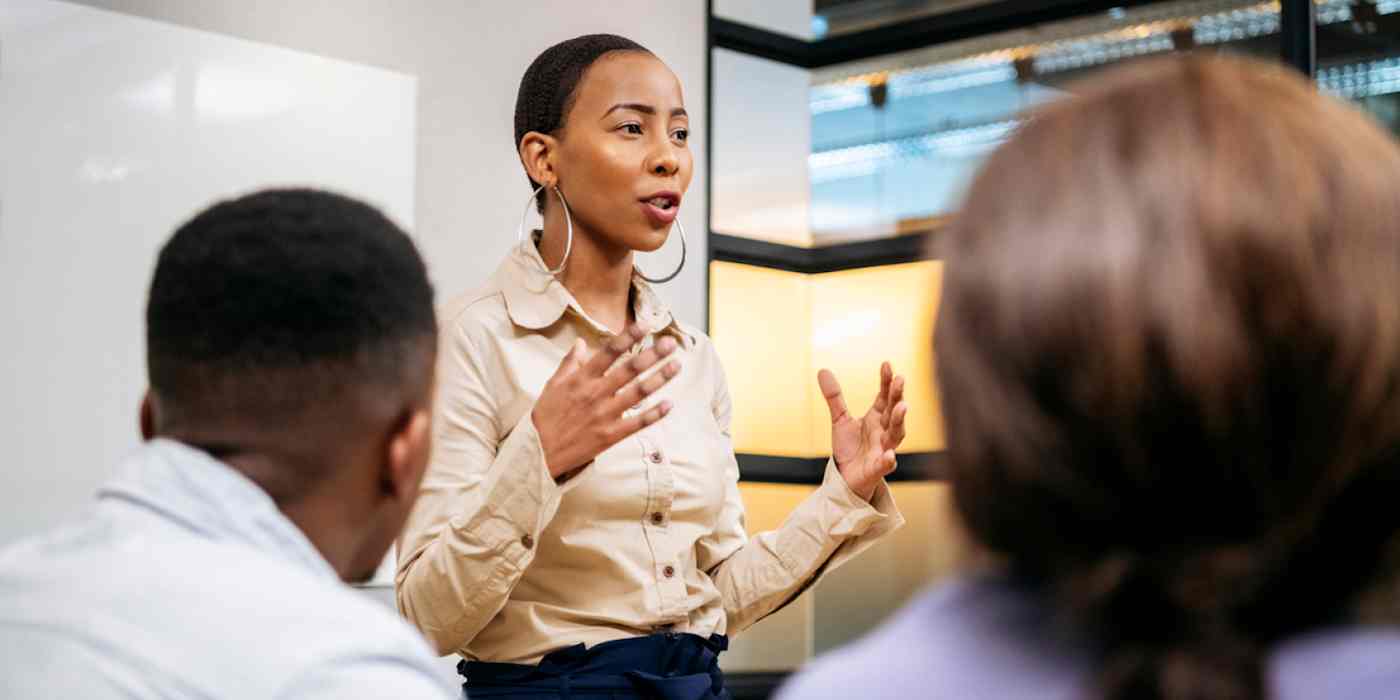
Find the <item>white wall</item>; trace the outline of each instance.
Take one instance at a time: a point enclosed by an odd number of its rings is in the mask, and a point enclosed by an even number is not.
[[[416,80],[404,74],[77,5],[46,0],[8,0],[0,5],[0,236],[0,328],[5,328],[3,391],[0,395],[0,442],[6,446],[5,487],[0,498],[0,543],[51,526],[85,505],[120,457],[138,444],[137,407],[145,386],[143,311],[156,251],[177,225],[209,202],[272,184],[322,186],[370,200],[406,227],[413,225]]]
[[[683,86],[692,122],[696,175],[680,216],[690,242],[688,269],[661,290],[680,318],[703,327],[705,303],[705,114],[705,0],[530,0],[526,2],[479,0],[84,0],[84,3],[407,73],[419,78],[415,235],[427,258],[440,298],[472,288],[490,274],[513,240],[528,191],[513,145],[513,106],[520,77],[532,59],[550,45],[579,34],[605,32],[620,34],[647,46],[676,72]],[[669,271],[680,257],[676,236],[660,252],[642,257],[639,264],[653,276]]]
[[[665,60],[681,79],[691,116],[695,174],[681,217],[689,243],[687,268],[661,291],[681,319],[704,328],[707,221],[705,217],[705,3],[701,0],[679,0],[610,2],[605,13],[589,2],[548,0],[523,3],[434,0],[331,2],[304,0],[77,0],[79,3],[407,73],[419,79],[413,234],[424,254],[441,300],[475,287],[491,273],[514,240],[528,191],[513,145],[513,106],[520,76],[539,51],[566,38],[593,32],[617,33],[641,42]],[[654,277],[670,271],[679,259],[679,239],[674,236],[660,252],[642,257],[639,264]]]
[[[478,285],[495,267],[512,242],[528,192],[513,146],[513,106],[520,76],[538,52],[568,37],[597,32],[617,33],[642,43],[668,63],[681,79],[691,117],[695,176],[680,218],[690,236],[686,271],[661,290],[680,318],[703,328],[706,304],[705,125],[706,117],[705,0],[531,0],[527,2],[440,0],[79,0],[78,4],[398,72],[416,78],[416,143],[411,154],[412,174],[403,173],[401,185],[411,186],[411,201],[390,210],[409,221],[442,299]],[[11,484],[0,497],[0,514],[8,514],[0,540],[45,526],[87,499],[107,465],[86,463],[92,460],[14,459],[13,443],[5,473]],[[0,417],[46,444],[93,442],[94,424],[118,440],[135,439],[137,415],[129,394],[139,394],[141,380],[126,376],[111,405],[71,400],[57,402],[58,409],[83,413],[84,422],[41,419],[33,407],[10,392],[0,400]],[[75,344],[49,357],[44,346],[22,355],[14,326],[8,326],[4,351],[7,391],[21,372],[29,372],[33,385],[77,367],[100,373],[106,352],[101,343]],[[150,225],[116,271],[127,285],[146,285],[156,249],[173,224],[171,210],[190,214],[206,202],[176,194],[165,200],[160,216],[141,210],[127,212],[132,222]],[[35,276],[73,249],[72,239],[24,234],[9,228],[0,231],[0,243],[22,247]],[[139,307],[117,315],[43,318],[51,326],[94,322],[101,331],[141,334]],[[33,490],[15,490],[13,473],[24,469],[62,502],[27,508]],[[334,156],[351,168],[384,166],[378,151],[349,140],[350,147]],[[675,236],[662,250],[639,261],[654,275],[670,270],[680,256]],[[99,298],[109,290],[87,278],[65,284],[65,295]],[[764,667],[762,649],[746,652],[742,645],[726,656],[733,667]],[[5,287],[7,308],[17,319],[35,316],[29,301]],[[6,65],[20,41],[0,36]],[[0,0],[5,11],[22,7],[32,0]],[[0,192],[4,213],[13,211],[9,193]],[[139,359],[140,350],[125,349],[124,363]],[[66,85],[79,100],[84,85]],[[394,197],[360,193],[382,203]],[[149,136],[159,140],[161,130],[153,124]],[[0,99],[0,110],[15,106]]]
[[[810,71],[724,49],[716,49],[714,65],[712,227],[718,233],[761,239],[782,244],[807,247],[812,244],[810,221],[811,193],[808,159],[811,152],[811,121],[807,107],[810,88]]]
[[[713,12],[718,17],[807,40],[812,39],[813,2],[809,0],[713,0]]]
[[[356,192],[380,203],[412,227],[442,298],[470,288],[491,272],[512,241],[527,191],[513,148],[513,104],[520,74],[539,51],[562,39],[589,32],[617,32],[648,46],[675,70],[687,92],[697,171],[682,216],[690,241],[688,269],[662,290],[681,318],[702,326],[705,306],[705,96],[705,0],[531,0],[524,2],[449,0],[82,0],[81,4],[393,71],[416,78],[416,141],[403,161],[386,158],[373,142],[323,156],[352,169],[369,167],[400,178],[376,192]],[[77,370],[101,377],[113,350],[103,342],[42,346],[19,325],[5,324],[6,397],[0,399],[3,421],[38,444],[70,446],[136,439],[135,401],[141,382],[129,374],[100,390],[112,394],[105,403],[50,397],[48,406],[15,399],[20,378],[33,388]],[[17,532],[41,527],[87,498],[106,465],[62,458],[17,458],[14,438],[8,441],[7,487],[0,497],[0,541]],[[729,671],[782,668],[810,654],[814,596],[810,594],[740,638],[723,661]],[[782,100],[769,93],[762,109],[763,125],[780,124],[785,167],[775,168],[776,189],[805,204],[807,140],[805,71],[782,77]],[[109,248],[93,247],[71,227],[45,237],[0,226],[1,262],[25,258],[9,285],[23,275],[43,277],[76,250],[98,263],[111,262]],[[123,212],[132,224],[148,224],[137,244],[120,250],[122,266],[107,266],[127,289],[145,288],[156,248],[175,220],[205,203],[191,193],[175,193],[161,202],[159,210],[135,209]],[[142,332],[138,306],[119,313],[36,314],[33,299],[4,286],[5,318],[45,324],[49,334],[84,323],[100,334],[129,338]],[[805,0],[718,0],[718,13],[803,36],[810,29],[810,3]],[[815,598],[830,588],[856,608],[866,608],[870,567],[859,562],[832,577]],[[81,308],[86,300],[101,301],[111,288],[80,277],[56,286],[64,302]],[[734,151],[733,171],[740,175],[775,146],[758,141],[751,152]],[[655,259],[640,261],[647,271],[668,271],[678,254],[673,240]],[[27,44],[0,36],[0,81],[14,62],[13,51]],[[17,488],[19,470],[63,503],[39,503],[34,490]],[[0,190],[0,214],[15,215],[19,204],[7,188]],[[97,161],[89,171],[93,177],[112,177],[114,163]],[[0,161],[11,156],[11,144],[27,135],[7,130]],[[825,629],[821,636],[825,642],[849,637],[849,629]],[[64,85],[74,100],[82,100],[85,83]],[[54,420],[54,411],[82,415],[83,421]],[[140,361],[128,341],[120,362]],[[0,0],[6,11],[32,0]],[[807,232],[803,213],[792,224],[801,235]],[[390,592],[369,591],[391,606]],[[792,115],[783,115],[781,101],[792,101]],[[843,603],[834,604],[838,618],[848,614]],[[147,134],[158,142],[163,133],[154,127]],[[724,87],[733,90],[754,85],[751,81]],[[0,111],[17,107],[0,98]],[[337,132],[350,145],[357,137]],[[62,101],[63,88],[51,94]]]

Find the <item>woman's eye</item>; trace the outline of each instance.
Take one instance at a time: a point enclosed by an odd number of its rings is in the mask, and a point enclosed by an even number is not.
[[[626,133],[631,134],[638,135],[642,134],[641,126],[637,124],[633,124],[629,123],[624,125],[621,127]]]
[[[673,137],[681,141],[687,141],[689,133],[687,129],[680,129],[673,132]]]

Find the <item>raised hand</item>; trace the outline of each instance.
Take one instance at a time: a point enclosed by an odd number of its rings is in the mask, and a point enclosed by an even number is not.
[[[532,420],[540,439],[549,473],[556,479],[591,462],[599,453],[665,416],[672,409],[671,401],[662,401],[645,411],[626,417],[624,413],[658,390],[680,372],[679,359],[671,360],[643,379],[637,378],[676,350],[675,339],[665,337],[626,362],[613,364],[646,334],[638,326],[632,324],[590,356],[583,340],[577,341],[543,388],[532,411]]]
[[[838,469],[852,490],[868,501],[882,478],[893,471],[896,465],[895,453],[905,437],[905,417],[909,406],[903,401],[904,377],[893,375],[890,364],[886,362],[881,365],[881,389],[872,407],[859,419],[851,416],[847,410],[840,385],[833,373],[823,368],[818,375],[819,386],[827,402],[832,421],[832,438],[833,458]]]

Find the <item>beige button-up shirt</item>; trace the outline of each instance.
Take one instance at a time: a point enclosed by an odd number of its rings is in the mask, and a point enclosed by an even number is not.
[[[830,462],[821,486],[775,530],[748,537],[738,485],[739,473],[730,438],[731,402],[718,356],[706,335],[675,320],[644,280],[633,277],[635,319],[649,333],[634,351],[667,333],[678,340],[682,371],[647,402],[668,398],[675,404],[668,416],[601,453],[592,464],[560,484],[550,477],[530,414],[538,394],[577,337],[596,349],[612,334],[588,317],[570,293],[547,273],[534,245],[516,247],[482,290],[451,301],[441,311],[438,389],[432,460],[416,506],[399,541],[396,595],[399,609],[440,651],[482,661],[534,663],[550,651],[581,642],[588,645],[661,631],[734,634],[783,606],[830,568],[841,564],[904,522],[883,483],[869,503],[855,494]]]

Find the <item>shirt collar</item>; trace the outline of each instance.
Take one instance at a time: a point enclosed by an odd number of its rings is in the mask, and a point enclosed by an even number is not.
[[[514,247],[497,274],[505,299],[508,314],[515,325],[532,330],[541,330],[554,324],[567,312],[571,311],[584,322],[603,334],[612,333],[606,327],[588,316],[570,292],[550,273],[537,248],[539,232],[537,230],[529,239]],[[638,323],[648,333],[669,333],[688,348],[694,346],[695,338],[682,328],[662,299],[634,266],[632,278],[634,313]]]
[[[241,473],[199,449],[170,439],[156,439],[146,443],[126,459],[118,475],[98,491],[99,500],[119,500],[148,509],[164,519],[212,540],[241,542],[327,578],[340,578],[331,565],[300,529],[284,515],[264,490]]]

